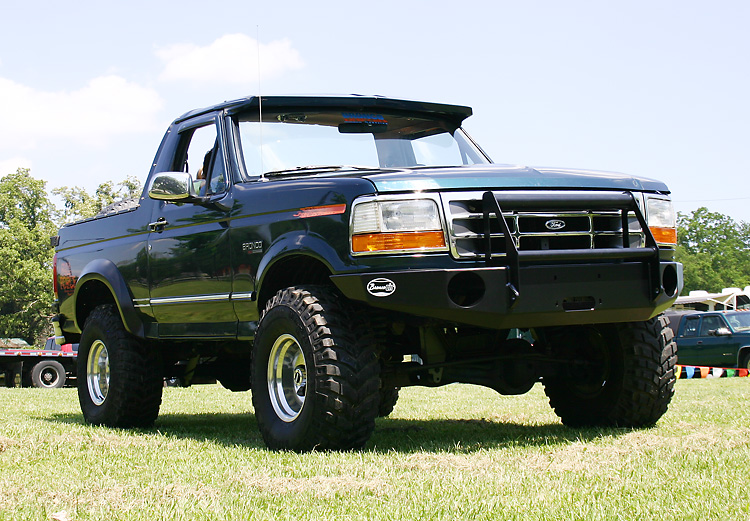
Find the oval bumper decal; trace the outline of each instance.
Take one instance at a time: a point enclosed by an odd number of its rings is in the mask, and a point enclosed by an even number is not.
[[[376,297],[386,297],[392,295],[396,290],[396,284],[388,278],[376,278],[367,283],[366,290],[372,295]]]

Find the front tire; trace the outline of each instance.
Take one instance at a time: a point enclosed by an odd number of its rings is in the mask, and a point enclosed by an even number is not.
[[[148,427],[154,422],[158,415],[162,394],[163,383],[160,359],[157,351],[148,347],[144,342],[132,336],[125,330],[119,315],[111,305],[102,305],[93,310],[86,321],[79,345],[77,380],[79,400],[85,421],[90,424],[114,427]]]
[[[362,447],[371,436],[378,411],[380,367],[368,329],[346,307],[346,302],[332,289],[321,285],[282,289],[267,304],[261,318],[255,338],[251,373],[253,405],[262,436],[269,448],[303,451],[315,448],[342,450]]]
[[[64,386],[66,382],[66,373],[65,369],[61,363],[54,360],[45,360],[39,362],[34,365],[31,371],[31,382],[33,387],[50,389],[55,388],[60,388]]]
[[[557,339],[564,349],[571,349],[571,344],[577,342],[576,356],[568,361],[572,364],[580,362],[583,354],[586,362],[592,362],[588,371],[544,378],[543,382],[550,404],[565,425],[572,427],[606,426],[639,427],[652,425],[665,413],[674,391],[676,356],[676,347],[671,330],[663,317],[656,317],[648,321],[624,324],[608,324],[576,328],[577,334],[563,335]]]

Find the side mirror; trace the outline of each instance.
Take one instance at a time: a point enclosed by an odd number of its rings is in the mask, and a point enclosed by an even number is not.
[[[714,333],[715,336],[731,336],[731,333],[732,334],[730,329],[726,327],[721,327],[717,329],[716,329]]]
[[[185,172],[163,172],[155,175],[150,184],[148,191],[149,197],[153,199],[174,202],[189,202],[194,201],[199,198],[195,191],[192,178],[190,174]]]

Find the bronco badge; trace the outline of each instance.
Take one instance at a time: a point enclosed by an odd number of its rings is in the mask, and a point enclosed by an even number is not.
[[[392,295],[396,290],[396,286],[394,282],[389,279],[385,278],[378,278],[370,281],[367,285],[367,292],[376,297],[386,297]]]

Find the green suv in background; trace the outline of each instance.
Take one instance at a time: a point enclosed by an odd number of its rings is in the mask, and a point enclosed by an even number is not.
[[[678,364],[683,365],[750,368],[750,311],[714,312],[699,312],[692,311],[685,313],[666,314],[674,333],[678,348]]]

